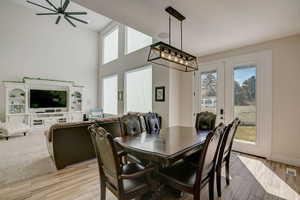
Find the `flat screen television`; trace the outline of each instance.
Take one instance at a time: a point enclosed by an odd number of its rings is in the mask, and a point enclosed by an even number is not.
[[[47,90],[39,90],[34,89],[30,90],[30,108],[63,108],[67,107],[67,91]]]

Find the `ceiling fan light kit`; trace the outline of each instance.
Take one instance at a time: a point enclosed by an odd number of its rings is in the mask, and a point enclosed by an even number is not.
[[[50,8],[28,0],[26,2],[39,7],[51,12],[42,13],[38,13],[35,15],[44,16],[58,15],[57,20],[56,18],[55,24],[59,24],[60,21],[62,17],[71,25],[74,27],[76,27],[76,26],[72,20],[73,20],[86,24],[88,24],[88,22],[83,20],[73,16],[76,15],[87,15],[87,12],[72,12],[66,11],[68,7],[70,4],[70,0],[61,0],[59,6],[57,6],[48,0],[44,0],[49,4]]]
[[[194,56],[182,50],[182,21],[185,20],[185,17],[172,7],[168,7],[164,10],[169,14],[169,44],[160,41],[160,42],[155,43],[150,46],[150,51],[148,57],[148,62],[149,62],[160,65],[161,66],[185,72],[190,72],[198,70],[197,58]],[[181,36],[181,49],[176,48],[172,46],[171,45],[171,16],[175,17],[179,22],[180,20]]]

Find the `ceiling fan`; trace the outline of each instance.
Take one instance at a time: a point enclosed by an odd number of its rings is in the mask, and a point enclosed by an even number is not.
[[[70,3],[70,0],[64,0],[60,0],[60,5],[58,6],[54,5],[53,3],[48,0],[44,0],[50,5],[51,8],[41,5],[31,1],[27,0],[27,2],[34,5],[45,9],[52,12],[42,13],[37,13],[36,15],[44,16],[49,15],[58,15],[58,16],[55,23],[58,25],[62,17],[65,17],[63,18],[74,27],[76,27],[76,26],[72,20],[75,20],[82,23],[87,24],[88,24],[88,22],[83,20],[73,16],[76,15],[87,15],[87,12],[72,12],[66,11]]]

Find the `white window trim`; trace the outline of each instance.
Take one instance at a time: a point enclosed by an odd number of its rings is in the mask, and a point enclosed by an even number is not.
[[[124,55],[129,55],[142,49],[149,47],[149,45],[139,49],[129,52],[127,51],[128,43],[127,38],[128,32],[128,28],[130,28],[132,27],[125,26],[124,29],[124,37],[125,35],[124,40]],[[148,34],[146,34],[137,30],[133,28],[131,29],[133,29],[137,31],[146,35]],[[152,45],[154,42],[154,38],[148,35],[150,37],[152,38]]]
[[[115,60],[119,59],[120,55],[119,56],[120,41],[119,43],[120,39],[120,25],[115,23],[111,23],[113,24],[109,24],[107,28],[101,33],[101,63],[102,65],[107,64]],[[118,48],[117,50],[118,54],[117,58],[106,63],[104,63],[104,49],[105,49],[104,45],[104,41],[105,37],[106,37],[114,31],[116,31],[114,30],[118,29]]]
[[[117,93],[119,89],[118,82],[118,78],[119,78],[117,73],[115,73],[110,75],[104,76],[101,78],[101,95],[102,93],[101,98],[101,106],[104,110],[104,79],[113,78],[111,77],[116,77],[117,79]],[[118,95],[117,97],[117,111],[116,116],[119,112],[118,105]],[[104,113],[107,114],[114,114],[112,113]]]
[[[128,112],[127,107],[127,83],[126,74],[128,73],[141,71],[143,70],[152,68],[153,69],[153,66],[150,64],[147,65],[133,69],[129,70],[124,72],[124,95],[123,99],[124,105],[124,111],[127,112]],[[153,86],[153,71],[152,72],[152,88]],[[153,112],[153,102],[152,103],[151,105],[151,109]],[[153,87],[152,89],[151,93],[153,91]],[[152,97],[152,100],[150,101],[154,101]]]

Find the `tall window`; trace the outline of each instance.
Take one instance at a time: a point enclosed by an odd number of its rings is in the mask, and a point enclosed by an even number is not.
[[[118,79],[117,75],[112,75],[114,76],[111,76],[103,78],[103,107],[104,113],[109,114],[118,114],[118,97],[117,99],[118,91]]]
[[[124,53],[128,54],[150,45],[152,44],[152,37],[149,36],[136,30],[129,27],[126,27],[126,52]]]
[[[126,72],[125,75],[125,90],[126,98],[125,109],[128,113],[129,111],[136,112],[148,112],[152,111],[152,66],[148,66],[135,70]]]
[[[117,27],[103,37],[103,64],[105,64],[114,60],[118,58],[118,37],[119,31],[118,27]]]

